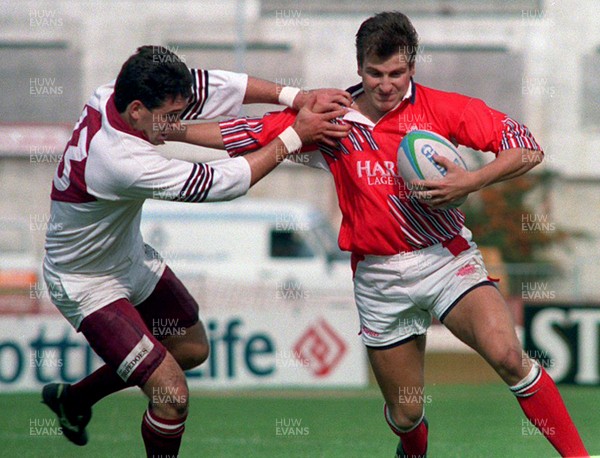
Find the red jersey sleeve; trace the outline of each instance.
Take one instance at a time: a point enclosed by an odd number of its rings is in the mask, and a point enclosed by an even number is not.
[[[489,107],[480,99],[467,97],[456,94],[448,94],[450,99],[445,106],[449,108],[445,114],[449,137],[459,144],[481,151],[489,151],[496,154],[501,151],[513,148],[522,148],[541,151],[541,148],[527,127],[501,112]]]
[[[234,157],[242,155],[260,148],[266,145],[278,136],[281,132],[294,123],[296,116],[296,112],[290,109],[283,110],[285,111],[267,113],[263,118],[240,118],[224,121],[219,123],[224,144],[229,156]]]

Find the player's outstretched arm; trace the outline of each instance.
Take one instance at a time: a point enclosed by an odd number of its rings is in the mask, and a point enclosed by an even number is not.
[[[201,146],[223,150],[225,148],[221,132],[220,126],[218,122],[205,122],[198,124],[181,124],[167,132],[167,141],[176,141]]]
[[[103,179],[87,182],[93,185],[98,195],[105,195],[110,198],[151,199],[191,202],[201,202],[230,200],[244,195],[248,189],[272,170],[290,154],[301,149],[303,143],[313,143],[323,141],[326,137],[341,138],[348,134],[349,126],[331,123],[334,118],[342,116],[346,112],[345,108],[325,113],[315,111],[315,100],[296,114],[290,110],[291,121],[283,132],[263,147],[243,157],[237,157],[202,163],[197,163],[165,158],[149,143],[133,151],[129,160],[130,166],[99,171],[99,176]],[[182,129],[173,129],[174,132],[182,132]]]
[[[194,68],[190,70],[192,77],[192,93],[188,105],[181,113],[181,120],[188,121],[203,119],[212,119],[222,116],[237,116],[243,104],[260,103],[280,104],[297,110],[301,108],[309,101],[311,93],[317,93],[329,103],[334,103],[338,106],[349,106],[351,102],[350,93],[337,89],[319,89],[312,91],[303,91],[298,88],[284,86],[268,81],[256,78],[243,74],[220,70],[204,70]]]
[[[222,150],[226,148],[223,139],[223,125],[213,122],[207,122],[198,124],[179,124],[175,126],[167,132],[167,141],[175,141]],[[297,98],[301,96],[302,107],[306,107],[315,112],[320,113],[335,112],[345,105],[338,102],[338,90],[322,89],[299,94]],[[347,132],[349,127],[337,124],[330,124],[319,140],[333,147],[337,138],[336,134],[340,132]],[[283,126],[280,131],[275,133],[276,135],[287,126]],[[286,111],[294,114],[290,109]],[[291,119],[288,125],[292,124]]]
[[[299,110],[310,102],[311,95],[317,95],[322,99],[322,103],[332,104],[336,104],[335,108],[342,106],[349,106],[352,102],[351,96],[348,92],[335,88],[317,89],[308,91],[293,87],[282,86],[272,82],[249,76],[246,91],[243,101],[244,104],[261,103],[280,104],[294,109]]]
[[[343,138],[348,134],[349,126],[332,124],[331,120],[337,117],[343,116],[346,110],[342,108],[324,113],[310,111],[314,108],[314,98],[309,104],[299,111],[293,125],[284,130],[280,135],[263,148],[242,157],[249,162],[251,173],[250,187],[265,176],[284,160],[287,156],[300,150],[303,144],[311,144],[321,142],[335,138]]]
[[[314,100],[316,100],[313,110],[316,111],[323,111],[323,112],[337,109],[341,106],[348,107],[352,104],[352,97],[348,92],[333,88],[324,88],[305,91],[303,89],[295,96],[292,108],[297,111]]]

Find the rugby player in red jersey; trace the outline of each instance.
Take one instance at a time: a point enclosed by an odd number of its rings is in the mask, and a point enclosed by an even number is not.
[[[319,144],[304,149],[316,152],[298,162],[330,171],[333,176],[343,219],[339,236],[339,247],[352,253],[355,297],[361,325],[361,333],[375,375],[385,400],[384,413],[389,427],[400,439],[396,453],[398,458],[426,456],[428,432],[423,403],[426,332],[433,317],[437,318],[457,337],[475,350],[486,360],[513,392],[529,421],[539,429],[562,456],[589,456],[554,382],[540,365],[525,354],[515,332],[513,318],[503,298],[489,278],[480,253],[464,223],[464,214],[456,208],[447,208],[448,204],[486,186],[521,175],[542,161],[543,153],[528,128],[475,98],[428,88],[414,82],[418,35],[409,19],[400,12],[385,12],[370,18],[361,25],[356,36],[358,72],[362,82],[348,90],[354,99],[351,109],[334,123],[352,126],[349,135],[334,146]],[[416,118],[424,128],[473,149],[495,153],[495,160],[476,171],[465,171],[444,158],[437,161],[448,170],[445,180],[413,183],[426,189],[424,193],[413,192],[396,171],[398,146]],[[220,124],[220,132],[214,124],[195,127],[179,137],[182,141],[227,149],[230,156],[239,156],[266,144],[295,120],[292,109],[252,119],[234,119]],[[403,396],[402,393],[418,393],[422,396]]]
[[[141,207],[147,198],[192,202],[229,200],[242,195],[302,144],[346,135],[348,127],[332,125],[329,120],[344,113],[340,105],[332,113],[314,113],[309,109],[314,103],[314,95],[284,89],[289,104],[304,105],[295,124],[263,148],[242,158],[227,159],[204,164],[165,159],[154,146],[165,142],[168,131],[183,130],[179,121],[237,113],[243,102],[277,103],[282,97],[276,84],[229,72],[190,70],[175,54],[162,47],[143,46],[124,63],[116,81],[98,88],[85,106],[54,177],[51,195],[51,224],[46,235],[44,275],[53,302],[73,327],[83,334],[92,348],[107,364],[76,384],[53,383],[44,386],[42,400],[57,414],[65,437],[80,446],[88,442],[86,427],[91,417],[91,406],[105,396],[130,386],[138,385],[151,401],[142,419],[142,434],[147,456],[177,456],[188,410],[188,394],[184,371],[203,363],[209,351],[205,330],[198,316],[198,305],[158,253],[143,242],[140,231]],[[350,104],[343,90],[323,90],[318,93],[343,104]],[[165,332],[164,326],[177,327],[177,332]],[[172,396],[153,396],[157,393],[172,393]]]

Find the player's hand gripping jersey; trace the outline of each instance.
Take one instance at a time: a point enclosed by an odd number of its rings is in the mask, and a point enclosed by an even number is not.
[[[458,209],[434,209],[414,199],[396,169],[398,147],[403,137],[411,130],[422,129],[433,131],[459,144],[478,150],[497,153],[503,150],[514,148],[541,149],[527,128],[504,114],[490,108],[481,100],[425,87],[411,81],[409,90],[401,103],[385,115],[375,124],[357,111],[351,110],[342,118],[334,121],[340,123],[348,123],[353,127],[348,137],[338,142],[336,149],[321,145],[304,148],[304,152],[319,149],[313,155],[296,155],[297,162],[331,171],[333,176],[343,217],[339,237],[339,248],[360,255],[390,255],[401,252],[417,250],[452,239],[461,232],[464,222],[464,214]],[[229,120],[221,123],[222,138],[230,156],[237,156],[256,149],[268,143],[294,121],[295,113],[289,109],[282,112],[271,113],[262,118],[250,118]],[[355,99],[363,90],[360,84],[348,90]]]
[[[81,274],[103,274],[123,269],[145,251],[139,227],[143,202],[148,198],[192,202],[232,199],[246,193],[250,183],[250,169],[246,160],[239,158],[202,164],[164,158],[140,132],[132,130],[121,118],[114,105],[114,82],[97,89],[84,108],[54,176],[51,197],[51,222],[47,232],[45,261],[53,270]],[[194,82],[191,102],[181,115],[184,120],[236,115],[241,107],[247,85],[247,76],[223,71],[205,71],[193,69],[192,74]]]

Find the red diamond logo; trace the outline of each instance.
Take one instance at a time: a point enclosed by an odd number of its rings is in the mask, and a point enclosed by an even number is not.
[[[318,322],[308,328],[295,344],[293,349],[295,357],[303,361],[308,361],[308,368],[317,377],[324,377],[330,374],[340,361],[346,352],[347,347],[343,340],[324,319],[320,319]]]

